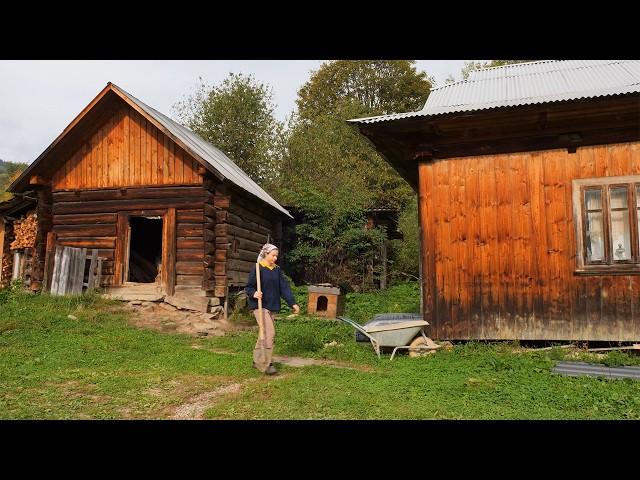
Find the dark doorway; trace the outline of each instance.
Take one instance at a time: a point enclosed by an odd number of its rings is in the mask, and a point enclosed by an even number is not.
[[[317,306],[316,311],[327,311],[328,304],[328,300],[327,297],[323,296],[319,296],[317,302]]]
[[[163,225],[161,217],[130,217],[130,231],[128,281],[132,282],[147,283],[161,282],[159,277],[162,270],[162,249]]]

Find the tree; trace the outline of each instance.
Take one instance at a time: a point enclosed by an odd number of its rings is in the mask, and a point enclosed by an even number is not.
[[[276,181],[279,169],[279,158],[282,154],[282,145],[283,125],[275,119],[272,88],[257,82],[253,76],[230,73],[219,85],[209,86],[199,77],[200,84],[192,95],[175,104],[173,108],[182,123],[228,155],[244,172],[263,187]]]
[[[340,60],[323,63],[318,71],[312,72],[311,78],[298,92],[297,104],[299,117],[310,120],[311,118],[336,112],[344,102],[353,103],[360,106],[363,114],[374,115],[420,110],[424,105],[434,80],[423,73],[418,73],[415,68],[415,61],[401,60],[364,60],[358,61]]]
[[[6,191],[6,188],[29,166],[24,163],[16,163],[0,160],[0,201],[4,201],[12,198],[12,194]]]
[[[297,99],[298,113],[290,123],[287,154],[283,159],[283,171],[295,172],[292,176],[281,179],[277,198],[304,213],[305,220],[296,226],[297,244],[288,257],[302,267],[307,267],[306,281],[330,281],[338,283],[367,284],[372,257],[380,250],[383,233],[378,229],[364,229],[367,207],[394,207],[402,210],[415,196],[413,191],[354,127],[346,123],[346,119],[396,112],[414,111],[423,108],[432,83],[425,73],[417,73],[413,61],[340,61],[324,63],[299,90]]]
[[[469,75],[471,71],[486,68],[496,67],[505,65],[522,63],[534,61],[532,60],[491,60],[486,62],[478,61],[471,61],[465,62],[465,66],[462,68],[461,72],[463,80],[468,80]]]

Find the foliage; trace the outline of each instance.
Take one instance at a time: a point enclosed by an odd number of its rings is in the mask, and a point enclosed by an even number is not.
[[[306,272],[305,280],[312,282],[348,282],[354,285],[366,285],[374,271],[381,267],[374,263],[381,247],[384,231],[364,229],[367,208],[390,207],[402,210],[414,197],[414,192],[354,127],[346,123],[347,119],[399,111],[410,111],[422,108],[431,87],[431,82],[424,73],[417,73],[413,61],[353,61],[341,60],[324,63],[298,92],[298,114],[291,121],[288,132],[287,153],[283,159],[282,172],[293,172],[282,178],[275,193],[278,200],[300,212],[302,219],[296,227],[297,242],[287,261],[290,266],[297,262],[298,270]]]
[[[201,77],[194,93],[173,106],[178,117],[185,125],[228,155],[243,171],[264,188],[268,184],[276,181],[279,169],[279,158],[282,154],[284,133],[282,124],[274,118],[273,89],[256,81],[252,75],[230,73],[220,84],[209,86]]]
[[[414,196],[412,200],[401,214],[399,220],[399,229],[403,234],[403,240],[391,240],[389,244],[390,268],[391,282],[400,282],[419,278],[420,268],[419,264],[420,260],[420,245],[418,215],[417,197]]]
[[[471,71],[481,69],[501,66],[521,63],[530,62],[534,60],[491,60],[486,62],[478,61],[470,61],[466,62],[461,72],[463,80],[467,80]]]
[[[378,115],[390,113],[414,111],[423,107],[433,82],[424,72],[418,73],[415,68],[415,61],[403,60],[338,60],[324,63],[317,71],[313,72],[308,82],[299,90],[297,104],[300,118],[311,120],[317,117],[333,113],[341,108],[345,102],[357,105],[367,115]]]
[[[9,200],[13,195],[5,191],[7,188],[29,165],[22,163],[16,163],[0,160],[0,201]]]

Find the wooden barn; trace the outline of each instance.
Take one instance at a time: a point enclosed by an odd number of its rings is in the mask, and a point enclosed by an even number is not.
[[[289,213],[251,179],[221,151],[191,131],[114,85],[110,82],[8,189],[19,194],[29,193],[36,200],[37,234],[34,248],[31,289],[41,289],[45,271],[51,272],[50,264],[56,246],[96,248],[103,261],[102,286],[115,295],[161,297],[205,311],[211,305],[219,305],[231,289],[244,287],[249,272],[254,266],[260,248],[268,239],[278,244],[281,238],[282,220],[290,217]]]
[[[430,336],[439,339],[480,339],[640,341],[640,61],[540,61],[472,71],[468,79],[433,89],[422,111],[350,120],[418,193],[421,235],[422,302],[423,316],[430,324]]]

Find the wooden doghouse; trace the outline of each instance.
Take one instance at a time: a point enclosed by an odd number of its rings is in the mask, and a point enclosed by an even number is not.
[[[332,286],[329,284],[321,284],[317,285],[312,285],[308,286],[309,297],[308,300],[308,313],[310,314],[334,318],[338,315],[342,315],[344,311],[344,297],[340,295],[340,288]]]

